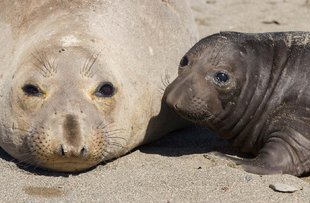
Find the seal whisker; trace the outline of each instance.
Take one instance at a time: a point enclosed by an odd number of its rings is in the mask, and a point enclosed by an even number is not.
[[[110,132],[105,131],[101,132],[104,133],[106,137],[111,136],[118,135],[122,135],[122,132]]]
[[[35,65],[44,73],[44,77],[50,77],[54,75],[56,68],[52,65],[55,64],[55,58],[53,62],[54,63],[50,63],[50,62],[45,52],[40,52],[37,50],[36,49],[36,54],[32,54],[32,55],[37,61],[40,65],[39,66],[35,64],[33,65]]]
[[[50,72],[52,76],[54,72],[54,70],[55,69],[52,64],[55,64],[55,58],[51,64],[49,60],[48,60],[46,55],[44,56],[45,58],[45,65],[46,63],[45,67],[49,70],[49,74]]]
[[[160,90],[163,91],[163,92],[161,92],[162,94],[170,83],[171,83],[170,78],[170,76],[166,70],[164,76],[165,77],[161,76],[161,82],[163,86],[160,87]]]
[[[47,78],[48,76],[44,69],[43,70],[42,66],[38,65],[34,63],[33,64],[34,66],[38,68],[41,72],[40,72],[43,77]]]
[[[110,139],[120,139],[126,141],[128,140],[122,137],[110,136],[108,135],[107,137]]]
[[[105,125],[104,121],[101,121],[97,127],[95,128],[100,129],[100,128],[103,129],[107,127],[112,125],[113,123],[114,125],[114,122],[110,122],[106,124]],[[103,125],[103,126],[102,127],[102,125]]]
[[[126,130],[122,128],[117,128],[119,129],[109,129],[108,131],[104,131],[108,133],[119,132],[126,132]]]
[[[170,84],[170,76],[166,71],[163,78],[163,76],[161,76],[161,81],[165,88],[166,87]]]
[[[104,152],[109,155],[111,152],[110,152],[106,149],[102,149],[102,152]]]
[[[107,140],[123,140],[125,144],[127,141],[128,140],[120,136],[121,135],[127,131],[124,129],[119,129],[107,130],[103,129],[102,134],[103,132],[103,136],[105,136],[105,137],[109,139]],[[107,142],[110,143],[110,141]]]
[[[40,57],[35,55],[34,53],[31,53],[32,57],[36,60],[37,63],[33,62],[33,65],[38,68],[38,69],[42,71],[42,75],[45,77],[48,77],[48,73],[44,66],[44,63]],[[36,52],[39,56],[40,55],[38,50],[36,50]]]
[[[98,70],[94,71],[91,71],[93,72],[89,74],[89,78],[93,78],[95,74],[96,75],[98,72]]]
[[[32,154],[27,154],[25,153],[21,155],[25,156],[23,155],[28,155],[29,156],[28,158],[23,158],[19,160],[15,159],[11,160],[17,164],[27,165],[31,166],[31,164],[27,162],[32,161],[32,157],[30,157],[29,155],[30,155]]]
[[[85,73],[90,62],[91,58],[87,58],[87,59],[84,63],[83,67],[80,69],[80,73],[84,76],[85,76]]]
[[[99,55],[100,55],[100,52],[96,53],[95,53],[90,56],[84,64],[81,71],[80,72],[84,77],[88,77],[90,78],[95,74],[92,70],[93,67],[97,60]]]
[[[90,73],[92,68],[93,68],[93,66],[97,60],[97,56],[93,55],[92,56],[90,60],[90,64],[88,68],[87,66],[87,69],[85,73],[85,76],[89,76]]]
[[[102,120],[96,127],[96,129],[99,129],[101,125],[105,124],[104,123]]]
[[[15,126],[13,130],[17,130],[25,132],[32,133],[32,131],[27,130],[20,128],[16,127]]]
[[[22,121],[27,124],[30,129],[31,127],[31,130],[28,130],[28,132],[38,132],[37,128],[24,119],[23,118],[20,114],[21,113],[15,112],[14,112],[20,119]],[[10,128],[12,127],[10,127],[3,125],[5,127]],[[27,131],[27,130],[23,128],[22,129],[22,130]]]
[[[13,125],[9,127],[10,126],[3,125],[4,128],[9,129],[16,130],[24,132],[33,133],[38,131],[32,130],[28,130],[21,128],[15,126],[13,122]]]
[[[52,66],[51,66],[54,73],[57,73],[58,66],[59,65],[55,64],[56,58],[54,58],[52,64]]]
[[[38,163],[34,158],[33,160],[33,156],[31,152],[23,152],[25,153],[20,153],[20,154],[22,158],[18,159],[12,159],[12,161],[19,165],[22,165],[24,169],[24,165],[27,169],[29,167],[33,167]]]
[[[116,142],[109,142],[109,146],[117,147],[120,148],[125,149],[127,148],[122,145]]]
[[[121,138],[119,134],[111,134],[113,135],[105,136],[108,144],[109,143],[111,142],[109,141],[114,141],[112,140],[119,142],[123,144],[126,144],[127,143],[127,139],[124,138],[124,139]]]
[[[164,94],[165,90],[165,88],[164,87],[160,87],[156,90],[161,94]]]
[[[106,136],[107,136],[119,134],[125,133],[127,131],[124,129],[111,129],[113,130],[109,129],[101,129],[104,134],[105,132]]]

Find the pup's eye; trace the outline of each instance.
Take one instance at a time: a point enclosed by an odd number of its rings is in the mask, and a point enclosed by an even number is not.
[[[109,82],[104,82],[100,84],[99,85],[96,90],[95,92],[95,96],[100,97],[110,97],[114,95],[115,89],[113,86],[113,84]]]
[[[221,72],[217,72],[214,76],[215,81],[219,83],[227,83],[225,82],[229,81],[229,77],[228,74]]]
[[[183,67],[188,65],[189,61],[187,56],[184,56],[181,60],[179,66],[179,67]]]
[[[22,89],[25,94],[29,96],[34,96],[38,97],[43,95],[42,91],[35,85],[31,84],[27,84],[23,86]]]

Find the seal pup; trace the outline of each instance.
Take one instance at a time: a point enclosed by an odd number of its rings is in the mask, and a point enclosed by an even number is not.
[[[0,78],[0,104],[1,108],[0,121],[0,146],[13,157],[25,163],[51,170],[68,172],[86,170],[98,164],[121,156],[138,146],[151,141],[182,126],[182,122],[167,122],[176,119],[173,112],[161,107],[162,91],[162,78],[176,75],[177,71],[171,68],[178,63],[178,58],[196,42],[195,26],[190,9],[185,0],[164,2],[160,0],[149,1],[145,0],[101,0],[97,1],[85,0],[60,1],[48,0],[2,0],[0,4]]]
[[[204,38],[191,48],[180,61],[178,77],[166,88],[165,99],[168,105],[184,118],[212,129],[222,137],[231,141],[234,146],[239,148],[242,152],[251,153],[256,156],[252,159],[233,159],[248,172],[259,174],[267,174],[284,173],[298,176],[310,172],[310,55],[310,32],[288,32],[247,34],[235,32],[222,32]]]

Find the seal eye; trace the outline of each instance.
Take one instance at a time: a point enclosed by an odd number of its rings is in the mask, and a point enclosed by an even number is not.
[[[221,72],[217,72],[214,77],[215,81],[219,83],[226,83],[229,79],[229,78],[228,74]]]
[[[179,67],[183,67],[188,65],[189,61],[187,56],[184,56],[181,60],[179,66]]]
[[[100,97],[109,97],[113,96],[113,95],[115,91],[115,90],[112,83],[108,82],[104,82],[100,84],[97,88],[95,94],[95,96]]]
[[[41,90],[36,86],[31,84],[27,84],[23,86],[22,89],[26,95],[30,96],[34,96],[38,97],[42,95],[43,94]]]

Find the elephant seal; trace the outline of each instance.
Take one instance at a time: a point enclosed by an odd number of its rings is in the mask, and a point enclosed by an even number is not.
[[[310,172],[310,56],[310,32],[252,33],[248,34],[235,32],[222,32],[207,37],[201,40],[189,50],[181,60],[178,77],[166,88],[165,97],[167,104],[183,117],[193,122],[210,128],[224,138],[229,140],[243,152],[251,153],[256,157],[252,159],[233,159],[248,172],[259,174],[267,174],[284,173],[298,176]]]
[[[149,1],[145,0],[100,0],[96,1],[86,0],[59,1],[49,0],[33,0],[17,1],[5,0],[0,2],[0,47],[0,104],[1,108],[0,121],[0,146],[13,157],[22,162],[51,170],[69,172],[85,170],[104,162],[121,156],[138,146],[151,141],[182,126],[184,121],[167,122],[178,118],[174,112],[161,105],[163,90],[162,78],[176,75],[177,71],[172,69],[184,52],[194,44],[197,38],[191,11],[185,0],[164,2],[160,0]]]

